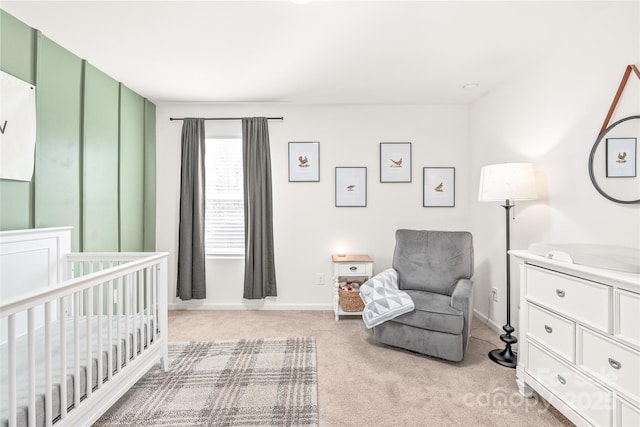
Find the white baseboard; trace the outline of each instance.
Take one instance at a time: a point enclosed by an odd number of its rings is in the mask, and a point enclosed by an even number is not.
[[[502,327],[490,319],[486,316],[475,309],[473,311],[475,317],[477,318],[497,333],[500,334],[504,333]]]
[[[304,311],[332,311],[334,307],[330,304],[299,304],[265,303],[261,300],[254,303],[250,302],[240,303],[228,303],[218,304],[212,303],[190,302],[168,304],[168,310],[253,310],[266,310],[283,311],[287,310]]]

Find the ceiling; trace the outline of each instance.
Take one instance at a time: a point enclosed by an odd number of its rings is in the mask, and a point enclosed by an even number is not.
[[[531,66],[587,32],[593,21],[584,17],[599,16],[598,8],[612,2],[492,1],[313,1],[307,4],[297,4],[287,1],[3,1],[1,8],[153,102],[242,102],[313,104],[468,104],[527,67]],[[469,83],[478,84],[475,89],[462,88]]]

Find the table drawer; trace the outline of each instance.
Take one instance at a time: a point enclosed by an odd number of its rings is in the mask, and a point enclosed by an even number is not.
[[[569,320],[556,315],[532,304],[527,304],[529,326],[527,330],[530,337],[546,346],[565,359],[570,362],[575,362],[575,323]]]
[[[611,333],[611,317],[610,312],[612,291],[611,287],[542,269],[537,267],[527,266],[525,272],[526,297],[530,300],[538,303],[562,314],[580,321],[604,332]]]
[[[614,292],[615,309],[616,317],[614,320],[615,329],[614,333],[620,339],[639,349],[640,349],[640,294],[617,289]]]
[[[372,264],[368,263],[340,263],[338,266],[338,274],[343,275],[352,275],[371,274],[370,268],[367,268]]]
[[[640,400],[640,353],[590,330],[578,326],[578,339],[577,364],[584,369],[600,379],[607,384],[637,400]]]
[[[568,405],[578,412],[591,423],[598,426],[610,426],[612,422],[612,393],[596,384],[585,376],[531,343],[527,343],[528,347],[528,362],[527,371],[541,383]]]

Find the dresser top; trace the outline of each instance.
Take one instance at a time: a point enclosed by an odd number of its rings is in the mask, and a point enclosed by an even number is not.
[[[548,258],[593,267],[597,267],[615,271],[640,274],[640,249],[613,245],[593,244],[561,244],[539,243],[532,243],[528,250],[533,253]]]
[[[579,277],[607,284],[635,292],[640,292],[640,274],[636,273],[623,272],[594,266],[573,263],[571,259],[553,255],[549,257],[537,254],[529,250],[510,250],[509,254],[530,264]]]

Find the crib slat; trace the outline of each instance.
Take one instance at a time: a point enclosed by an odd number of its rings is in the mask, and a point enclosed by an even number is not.
[[[125,321],[125,353],[124,351],[125,360],[124,364],[128,366],[131,352],[130,330],[131,310],[131,274],[127,274],[124,279],[125,281]]]
[[[151,336],[154,343],[157,339],[156,335],[158,326],[158,317],[156,312],[157,304],[157,283],[156,277],[157,271],[157,267],[155,264],[152,268],[151,281],[151,289],[152,295],[150,311],[152,318],[153,324]]]
[[[86,399],[90,398],[92,394],[92,389],[93,383],[92,379],[93,375],[92,352],[92,327],[91,322],[93,314],[93,288],[86,289],[86,329],[86,366],[85,370],[86,374],[86,379],[85,383],[86,389]],[[90,270],[92,270],[93,264],[90,264]]]
[[[77,292],[74,292],[74,311],[73,309],[74,317],[73,321],[74,335],[73,341],[74,353],[74,379],[73,383],[74,389],[74,406],[75,408],[79,407],[80,401],[80,346],[79,338],[80,306],[80,295],[81,291]]]
[[[28,423],[29,427],[35,427],[36,409],[35,397],[36,381],[35,374],[36,376],[35,367],[36,366],[35,359],[35,331],[34,308],[32,307],[27,310],[28,338],[28,348],[27,352],[28,364],[28,395],[29,399],[28,408]]]
[[[118,296],[116,308],[116,317],[117,339],[116,343],[117,349],[117,362],[116,360],[117,371],[120,372],[123,365],[124,365],[123,358],[123,352],[124,350],[122,344],[122,330],[121,321],[124,311],[123,303],[124,299],[124,294],[123,289],[124,285],[122,276],[117,281]]]
[[[133,272],[132,277],[133,286],[132,284],[132,319],[131,317],[132,325],[132,360],[137,358],[138,346],[137,320],[137,312],[136,314],[139,288],[138,274]]]
[[[114,291],[113,287],[115,283],[113,281],[108,283],[107,308],[107,380],[111,380],[113,373],[113,355],[112,357],[113,337],[112,325],[113,317]]]
[[[17,421],[16,406],[16,334],[15,315],[8,315],[7,322],[8,327],[7,340],[7,353],[8,379],[7,383],[8,401],[8,423],[10,427],[15,426]]]
[[[145,345],[144,322],[144,310],[143,306],[144,298],[144,280],[143,271],[137,271],[138,281],[138,291],[137,289],[138,297],[138,304],[137,315],[139,331],[139,341],[140,355],[144,350]]]
[[[147,267],[144,271],[145,278],[144,282],[145,308],[145,322],[147,333],[145,344],[147,345],[147,347],[151,345],[152,339],[152,327],[153,323],[151,320],[150,302],[151,294],[150,296],[151,289],[150,281],[151,275],[151,269]]]
[[[45,329],[45,426],[51,426],[53,421],[52,408],[52,388],[53,384],[52,379],[52,350],[51,305],[51,301],[45,303],[45,317],[44,321]]]
[[[96,354],[97,358],[97,388],[99,389],[101,386],[104,378],[103,373],[103,360],[102,356],[103,352],[103,332],[102,328],[103,306],[103,291],[104,293],[103,283],[100,283],[97,287],[98,292],[97,305],[97,324],[96,328],[97,340],[97,350]]]
[[[59,348],[60,360],[60,415],[61,419],[66,419],[67,411],[68,406],[67,401],[67,382],[66,378],[67,366],[66,330],[67,304],[67,298],[62,296],[59,300],[59,310],[60,332]]]

